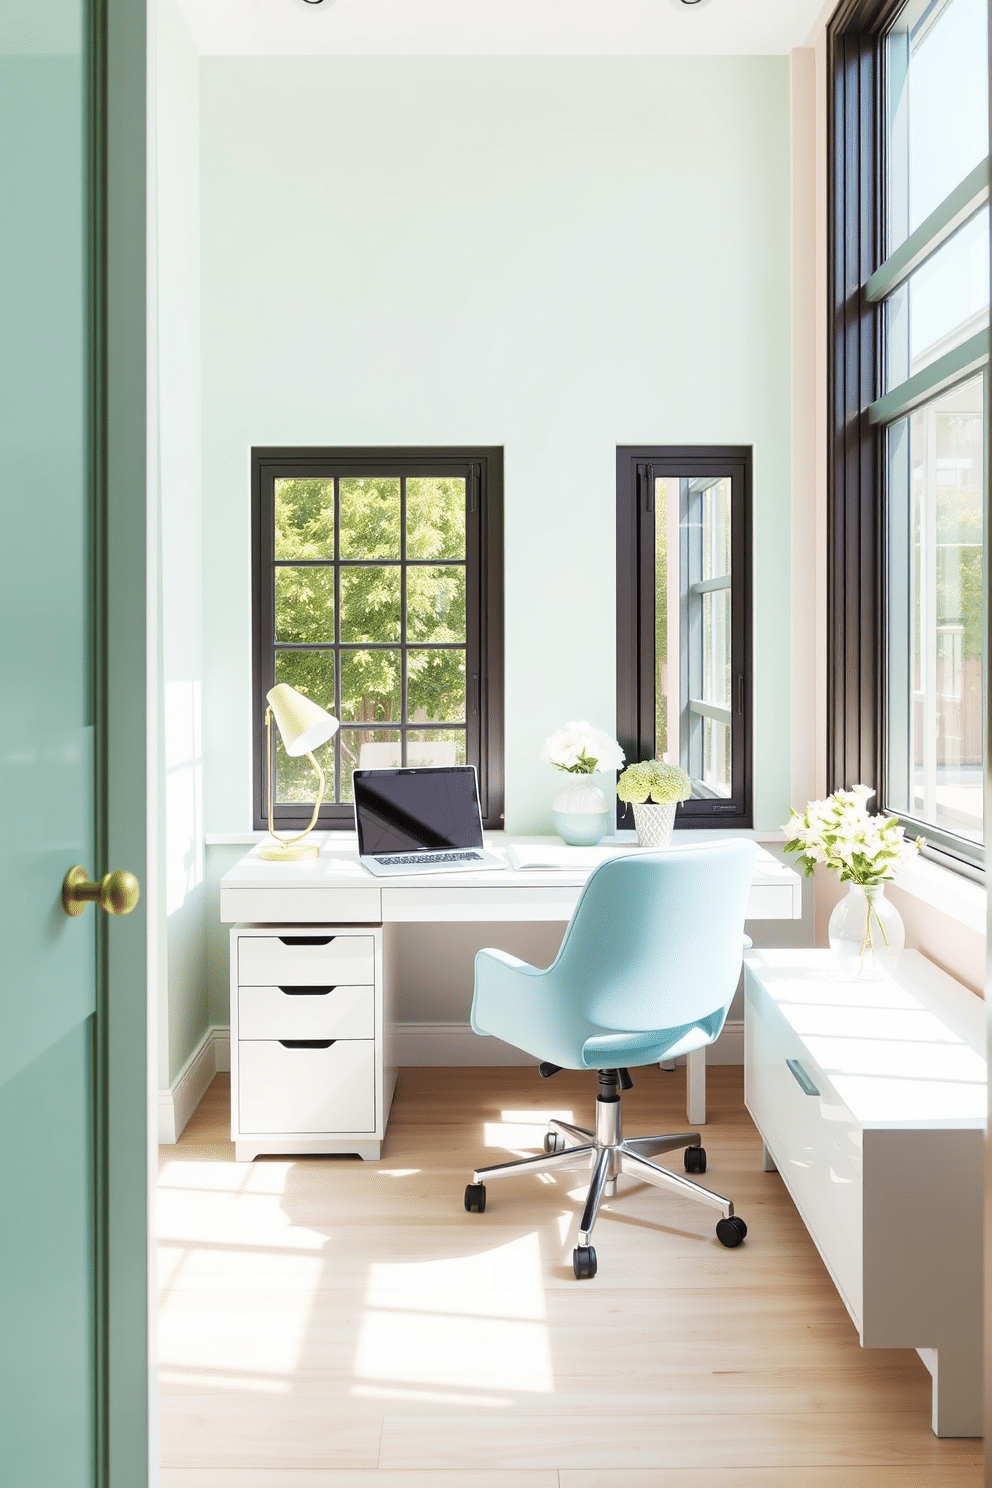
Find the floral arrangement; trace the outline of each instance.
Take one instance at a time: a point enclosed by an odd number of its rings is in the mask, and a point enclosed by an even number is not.
[[[670,804],[688,799],[691,794],[691,782],[689,777],[681,768],[656,759],[631,764],[621,774],[617,787],[617,795],[622,801],[640,804],[650,801],[656,804]]]
[[[587,721],[572,722],[547,739],[540,758],[571,774],[589,775],[598,770],[607,772],[618,770],[623,764],[625,756],[617,741],[601,730],[593,728]]]
[[[798,853],[806,876],[811,876],[818,862],[840,874],[841,881],[868,887],[893,879],[900,865],[910,859],[923,844],[923,838],[906,841],[903,827],[896,818],[869,814],[866,803],[875,793],[872,788],[859,784],[850,790],[839,790],[826,800],[808,803],[802,816],[791,808],[789,821],[784,828],[790,839],[785,845],[785,851]]]

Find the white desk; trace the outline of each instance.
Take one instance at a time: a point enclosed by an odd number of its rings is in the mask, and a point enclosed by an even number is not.
[[[917,1348],[933,1375],[933,1430],[940,1436],[979,1436],[982,1431],[982,1172],[986,1101],[984,1002],[915,952],[903,952],[894,978],[872,983],[851,978],[828,950],[748,952],[746,965],[745,1101],[765,1144],[764,1167],[779,1171],[867,1348]]]
[[[590,871],[581,869],[443,873],[376,879],[358,863],[354,834],[328,833],[322,837],[319,859],[285,864],[261,860],[256,847],[221,878],[220,919],[239,926],[349,927],[407,922],[568,921]],[[802,891],[799,875],[759,846],[747,914],[747,919],[792,919],[801,917]],[[692,1127],[705,1123],[705,1049],[689,1056],[687,1072],[687,1114]],[[491,833],[485,845],[498,851],[511,843],[560,845],[558,838],[517,838]],[[235,1003],[240,985],[232,962],[232,1039],[237,1025]],[[386,999],[391,971],[388,935],[384,940]],[[616,843],[616,852],[631,851],[631,843]],[[713,835],[699,834],[704,841],[714,841]],[[312,1150],[342,1150],[326,1147]]]

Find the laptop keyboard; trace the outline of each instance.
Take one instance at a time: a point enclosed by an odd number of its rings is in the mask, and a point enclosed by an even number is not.
[[[402,865],[432,863],[446,863],[464,861],[480,861],[480,854],[474,851],[450,852],[436,853],[419,853],[407,855],[399,855],[377,856],[375,861],[384,865]]]

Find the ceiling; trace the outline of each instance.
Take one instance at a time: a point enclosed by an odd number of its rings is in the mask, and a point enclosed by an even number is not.
[[[205,55],[356,55],[659,55],[782,54],[807,42],[819,17],[833,8],[835,0],[709,0],[691,7],[674,0],[326,0],[314,5],[301,0],[178,0],[198,49]]]

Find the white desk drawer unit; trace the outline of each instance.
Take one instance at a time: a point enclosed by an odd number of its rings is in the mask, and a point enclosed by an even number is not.
[[[238,963],[238,984],[265,985],[275,982],[282,986],[361,984],[372,985],[375,954],[375,938],[367,931],[335,934],[327,927],[319,927],[308,934],[298,929],[290,933],[269,931],[243,937],[239,942]]]
[[[986,1099],[983,1003],[915,952],[903,953],[896,980],[865,982],[847,977],[829,951],[749,952],[745,959],[745,1101],[764,1143],[766,1168],[779,1171],[857,1328],[863,1347],[916,1347],[933,1375],[933,1428],[938,1436],[979,1436],[982,1432],[982,1170]]]
[[[231,933],[232,997],[232,1135],[238,1160],[247,1161],[260,1154],[355,1153],[366,1159],[378,1159],[395,1083],[395,1068],[390,1057],[391,1009],[381,927],[319,926],[272,927],[236,926]]]
[[[294,1039],[372,1040],[375,1036],[375,992],[370,970],[370,985],[238,986],[238,1024],[240,1040]]]

